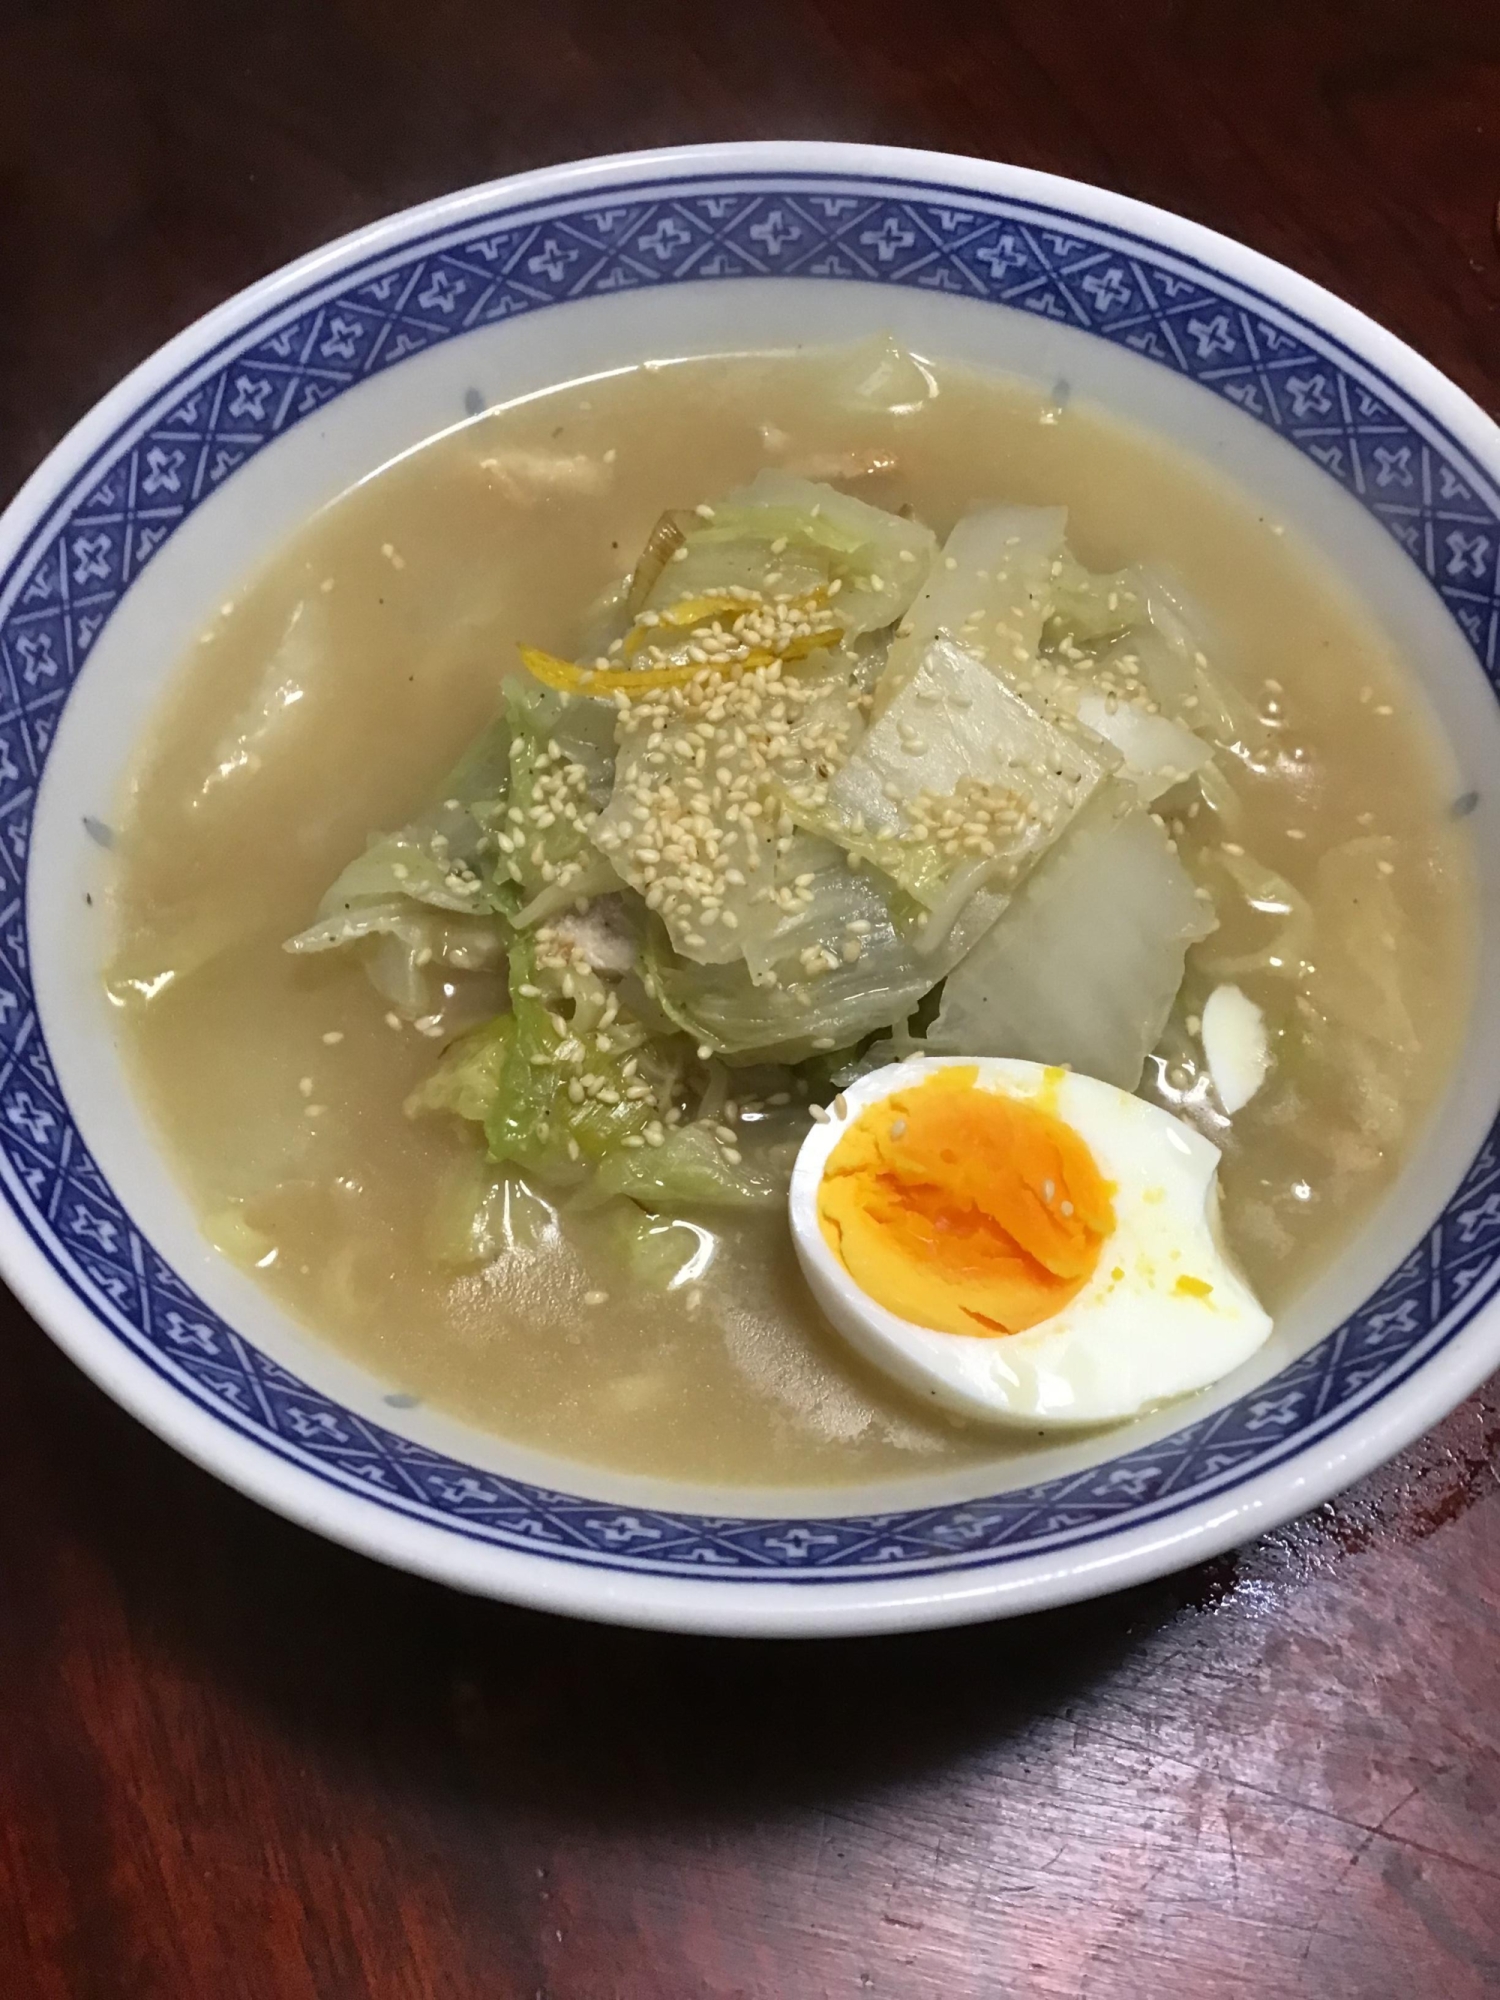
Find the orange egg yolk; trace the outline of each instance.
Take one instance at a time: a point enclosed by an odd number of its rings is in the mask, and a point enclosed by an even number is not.
[[[1038,1103],[978,1087],[978,1067],[955,1064],[877,1103],[858,1116],[834,1147],[819,1187],[818,1212],[823,1236],[861,1290],[900,1318],[937,1330],[981,1336],[1017,1333],[1057,1314],[1086,1284],[1114,1227],[1111,1186],[1103,1179],[1087,1146],[1073,1129]]]

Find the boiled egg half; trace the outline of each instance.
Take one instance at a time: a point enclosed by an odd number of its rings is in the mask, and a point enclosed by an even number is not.
[[[973,1417],[1032,1429],[1109,1423],[1203,1387],[1234,1370],[1265,1342],[1273,1324],[1226,1253],[1218,1231],[1217,1147],[1174,1117],[1114,1086],[1062,1069],[1006,1058],[932,1058],[890,1064],[851,1085],[828,1122],[815,1123],[799,1153],[789,1193],[794,1241],[808,1284],[831,1323],[876,1365],[923,1397]]]

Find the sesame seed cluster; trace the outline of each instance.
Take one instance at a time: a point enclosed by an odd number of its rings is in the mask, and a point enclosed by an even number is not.
[[[607,654],[595,660],[596,669],[610,668],[629,658],[646,671],[679,664],[726,667],[797,657],[820,643],[835,644],[843,632],[834,602],[842,588],[842,579],[834,578],[825,588],[801,596],[771,595],[746,586],[730,585],[706,595],[690,595],[669,606],[640,610],[627,633],[612,643]]]
[[[1027,825],[1032,813],[1025,799],[1013,789],[975,778],[964,778],[952,793],[940,796],[923,789],[907,806],[909,830],[905,837],[915,843],[933,843],[945,858],[995,858]]]
[[[618,750],[615,793],[593,836],[624,879],[664,921],[677,949],[705,963],[722,963],[743,955],[747,939],[773,928],[779,914],[799,908],[810,882],[776,880],[776,861],[790,850],[796,828],[781,795],[789,788],[819,784],[843,756],[857,724],[857,696],[843,683],[789,675],[779,659],[728,675],[707,664],[680,686],[653,688],[635,700],[618,691]]]
[[[866,732],[857,755],[836,775],[828,793],[840,828],[825,821],[831,834],[866,853],[930,908],[940,901],[957,868],[977,862],[1018,867],[1038,855],[1094,791],[1114,755],[1098,756],[1087,738],[1022,700],[1002,679],[949,639],[938,639],[924,654],[904,686]]]
[[[535,934],[535,977],[517,983],[515,997],[539,1010],[529,1019],[540,1028],[542,1015],[551,1035],[532,1037],[540,1043],[527,1056],[532,1069],[554,1072],[552,1112],[536,1126],[536,1137],[544,1146],[559,1136],[572,1162],[583,1157],[578,1134],[596,1125],[604,1112],[613,1142],[629,1150],[660,1147],[684,1114],[675,1097],[676,1069],[656,1058],[643,1025],[623,1010],[618,990],[598,979],[585,952],[549,925],[540,925]]]
[[[451,842],[441,830],[432,835],[428,843],[430,854],[413,853],[419,873],[428,873],[432,864],[436,864],[443,888],[452,900],[452,906],[467,911],[482,909],[484,905],[482,879],[468,863],[451,855]],[[412,876],[412,865],[404,861],[397,861],[391,865],[391,875],[404,885]]]
[[[587,844],[599,814],[590,797],[590,774],[587,766],[567,754],[554,737],[531,751],[526,776],[529,804],[508,804],[492,836],[498,857],[498,874],[520,885],[536,881],[565,890],[584,876]],[[558,844],[553,831],[560,826],[574,837],[566,843],[571,849],[585,849],[583,859],[576,851],[561,860],[554,858]],[[513,763],[527,755],[528,746],[518,740],[512,747]]]

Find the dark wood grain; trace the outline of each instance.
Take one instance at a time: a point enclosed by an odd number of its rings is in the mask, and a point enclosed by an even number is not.
[[[1231,1560],[1135,1595],[1011,1625],[889,1642],[749,1647],[611,1633],[475,1603],[382,1570],[263,1515],[162,1448],[93,1391],[13,1306],[0,1334],[0,2000],[457,2000],[844,2000],[996,2000],[1012,1995],[1359,2000],[1500,1993],[1500,1397],[1493,1388],[1346,1500]],[[1491,408],[1500,384],[1500,14],[1492,0],[1099,0],[1006,5],[774,0],[624,7],[577,0],[243,0],[0,0],[0,489],[9,489],[119,373],[221,296],[342,229],[457,184],[567,156],[671,141],[791,133],[930,145],[1024,162],[1107,183],[1226,229],[1340,291],[1413,342]]]

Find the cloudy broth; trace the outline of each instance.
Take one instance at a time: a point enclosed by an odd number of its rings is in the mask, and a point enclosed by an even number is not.
[[[1090,568],[1169,564],[1214,634],[1213,668],[1254,707],[1259,750],[1237,767],[1226,809],[1160,806],[1188,867],[1222,899],[1220,930],[1190,954],[1186,984],[1142,1091],[1198,1120],[1226,1151],[1221,1174],[1228,1239],[1268,1308],[1280,1310],[1343,1245],[1396,1171],[1446,1080],[1468,1005],[1470,875],[1442,759],[1400,661],[1303,549],[1203,468],[1085,406],[1058,412],[1022,385],[938,368],[936,393],[914,410],[853,415],[832,407],[818,357],[719,358],[630,371],[479,416],[378,473],[315,518],[217,617],[190,654],[138,762],[121,817],[111,991],[138,1086],[208,1230],[295,1316],[398,1389],[528,1445],[627,1470],[730,1483],[849,1483],[1003,1456],[1004,1437],[928,1413],[865,1368],[818,1319],[800,1282],[783,1214],[673,1222],[677,1283],[664,1293],[630,1276],[613,1210],[578,1211],[545,1190],[513,1190],[507,1252],[487,1269],[456,1271],[437,1252],[434,1207],[476,1169],[472,1129],[401,1109],[433,1064],[434,1044],[388,1012],[351,953],[299,961],[281,949],[372,829],[402,824],[491,717],[520,642],[574,655],[588,605],[628,570],[661,510],[714,496],[779,463],[921,518],[942,534],[970,507],[995,500],[1068,506],[1070,545]],[[1279,1053],[1271,1081],[1227,1131],[1200,1075],[1193,1028],[1207,994],[1228,976],[1264,1007]],[[1300,966],[1275,963],[1287,917],[1234,866],[1251,855],[1306,903]]]

